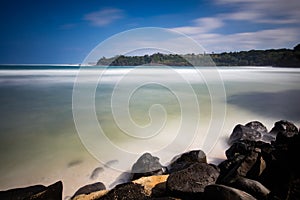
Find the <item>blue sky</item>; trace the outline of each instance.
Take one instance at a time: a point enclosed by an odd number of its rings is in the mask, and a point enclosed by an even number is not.
[[[43,1],[39,0],[2,0],[0,10],[1,29],[0,46],[0,63],[43,63],[49,63],[53,64],[60,63],[80,63],[96,45],[115,34],[131,29],[145,27],[159,27],[179,31],[191,37],[204,47],[209,52],[224,52],[257,49],[284,48],[292,48],[300,42],[300,0],[190,0],[186,1],[166,0],[139,1],[89,0],[74,0],[70,1],[62,0]]]

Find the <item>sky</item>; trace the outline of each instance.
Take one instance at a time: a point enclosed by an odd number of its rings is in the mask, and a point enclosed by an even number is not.
[[[0,10],[1,33],[0,42],[0,64],[80,64],[92,49],[102,42],[114,35],[131,29],[147,27],[154,27],[165,28],[185,34],[200,44],[208,52],[225,52],[258,49],[294,48],[300,41],[300,0],[188,0],[184,1],[174,0],[154,0],[148,1],[126,0],[68,0],[2,0]]]

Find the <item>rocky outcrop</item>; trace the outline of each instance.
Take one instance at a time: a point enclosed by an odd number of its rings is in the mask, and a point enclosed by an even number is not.
[[[0,199],[6,200],[61,200],[62,198],[62,194],[63,186],[61,181],[59,181],[47,187],[42,185],[29,186],[31,187],[13,189],[5,191],[0,191]]]
[[[232,145],[225,151],[226,159],[216,166],[207,162],[206,154],[201,150],[194,150],[175,156],[166,167],[159,162],[159,158],[154,156],[149,153],[144,153],[132,166],[131,172],[127,173],[131,178],[116,186],[109,190],[105,190],[105,186],[100,182],[84,186],[78,189],[71,199],[74,200],[116,200],[120,199],[141,200],[191,200],[195,199],[208,200],[255,200],[287,200],[300,199],[300,165],[297,159],[300,151],[300,138],[299,129],[291,122],[284,120],[277,121],[269,133],[267,129],[261,122],[255,121],[250,122],[244,125],[237,125],[233,130],[228,142]],[[60,181],[47,187],[46,186],[38,185],[25,188],[14,189],[0,192],[0,199],[24,200],[33,199],[37,200],[50,199],[62,199],[62,184]]]

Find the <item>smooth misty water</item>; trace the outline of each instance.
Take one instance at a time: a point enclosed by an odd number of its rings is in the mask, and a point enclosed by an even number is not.
[[[236,124],[244,124],[253,120],[259,120],[271,129],[274,123],[281,119],[287,119],[299,126],[300,120],[300,69],[266,68],[235,68],[219,68],[217,71],[223,81],[217,80],[215,76],[199,77],[193,68],[178,68],[174,69],[154,68],[144,68],[133,71],[129,68],[108,69],[103,75],[95,92],[95,111],[98,121],[109,140],[120,149],[128,154],[139,154],[146,151],[160,152],[161,162],[166,163],[177,150],[188,146],[189,149],[201,148],[206,151],[212,162],[224,158],[224,151],[227,146],[225,140]],[[0,190],[37,184],[50,184],[62,179],[64,183],[64,194],[70,197],[81,185],[101,181],[112,187],[114,181],[120,172],[109,168],[97,160],[97,149],[107,156],[102,161],[107,162],[112,166],[122,162],[112,153],[111,149],[103,149],[103,140],[96,141],[92,138],[86,138],[82,142],[82,133],[78,134],[74,124],[72,109],[72,98],[74,82],[78,71],[77,67],[46,67],[42,68],[32,67],[13,69],[13,66],[1,67],[0,74],[0,157],[1,161],[0,174]],[[175,137],[180,127],[184,125],[186,134],[192,131],[195,120],[194,114],[181,116],[186,109],[188,113],[194,109],[193,98],[198,100],[200,112],[199,125],[194,140],[176,143]],[[98,80],[101,69],[90,69],[85,73],[83,78],[78,80],[83,88],[89,89],[91,84]],[[213,137],[208,130],[211,126],[222,125],[224,119],[224,126],[220,127],[220,131]],[[90,143],[100,145],[92,149],[87,150],[84,146]],[[129,115],[133,120],[127,121],[128,112],[121,112],[125,107],[129,107]],[[92,171],[98,167],[102,167],[99,173],[91,177]],[[92,132],[94,124],[86,124],[87,132]],[[226,98],[222,99],[222,84],[224,84]],[[210,92],[209,86],[214,87],[215,94]],[[84,103],[77,109],[85,111]],[[124,133],[124,129],[129,131],[134,137]],[[174,141],[170,148],[166,148],[170,141]],[[158,130],[157,135],[151,135],[153,130]],[[132,165],[133,160],[128,160],[128,166]],[[226,108],[225,116],[222,116],[223,108]],[[146,139],[132,139],[136,137],[145,137]],[[212,69],[204,68],[200,70],[207,71]],[[117,125],[114,116],[121,124]],[[191,94],[190,85],[195,93]],[[121,76],[129,72],[130,76]],[[217,135],[218,141],[213,141]],[[206,144],[213,144],[208,148]],[[115,95],[112,100],[112,91]],[[87,116],[82,116],[83,121]],[[112,114],[112,104],[114,109]],[[96,157],[92,156],[89,151]]]

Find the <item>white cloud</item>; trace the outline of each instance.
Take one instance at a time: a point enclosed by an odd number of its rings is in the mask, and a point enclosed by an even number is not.
[[[193,20],[191,26],[175,27],[174,30],[184,33],[193,38],[209,51],[219,52],[228,51],[235,51],[255,49],[284,48],[289,48],[299,43],[300,39],[299,31],[300,33],[300,0],[287,0],[289,1],[276,0],[215,0],[217,5],[227,7],[232,11],[225,13],[221,13],[209,18],[200,18]],[[222,34],[221,30],[232,30],[229,32],[233,32],[235,29],[241,32]],[[238,25],[243,26],[252,25],[248,27],[236,27],[231,24],[234,20]],[[254,31],[250,31],[252,27]],[[262,27],[266,24],[265,28]],[[243,32],[242,30],[248,30]],[[223,28],[219,30],[218,28]]]
[[[89,21],[92,25],[97,26],[104,26],[109,24],[115,21],[124,17],[123,11],[119,9],[111,8],[107,8],[109,9],[104,9],[86,14],[84,17],[85,20]]]
[[[227,15],[227,19],[240,20],[249,20],[260,23],[277,24],[288,24],[299,23],[300,15],[299,9],[300,9],[300,0],[215,0],[216,3],[225,6],[237,8],[235,12]]]
[[[219,34],[208,33],[204,34],[200,34],[192,36],[195,40],[203,46],[209,51],[220,52],[239,51],[244,50],[274,48],[283,48],[287,47],[287,45],[292,47],[295,45],[295,41],[299,41],[299,28],[278,28],[274,29],[270,29],[251,32],[247,32],[237,33],[227,35]]]
[[[217,18],[210,17],[206,17],[204,18],[200,18],[193,20],[194,25],[192,26],[186,26],[174,28],[172,30],[180,32],[185,34],[190,35],[196,34],[209,32],[214,30],[223,26],[224,24],[221,19]]]

